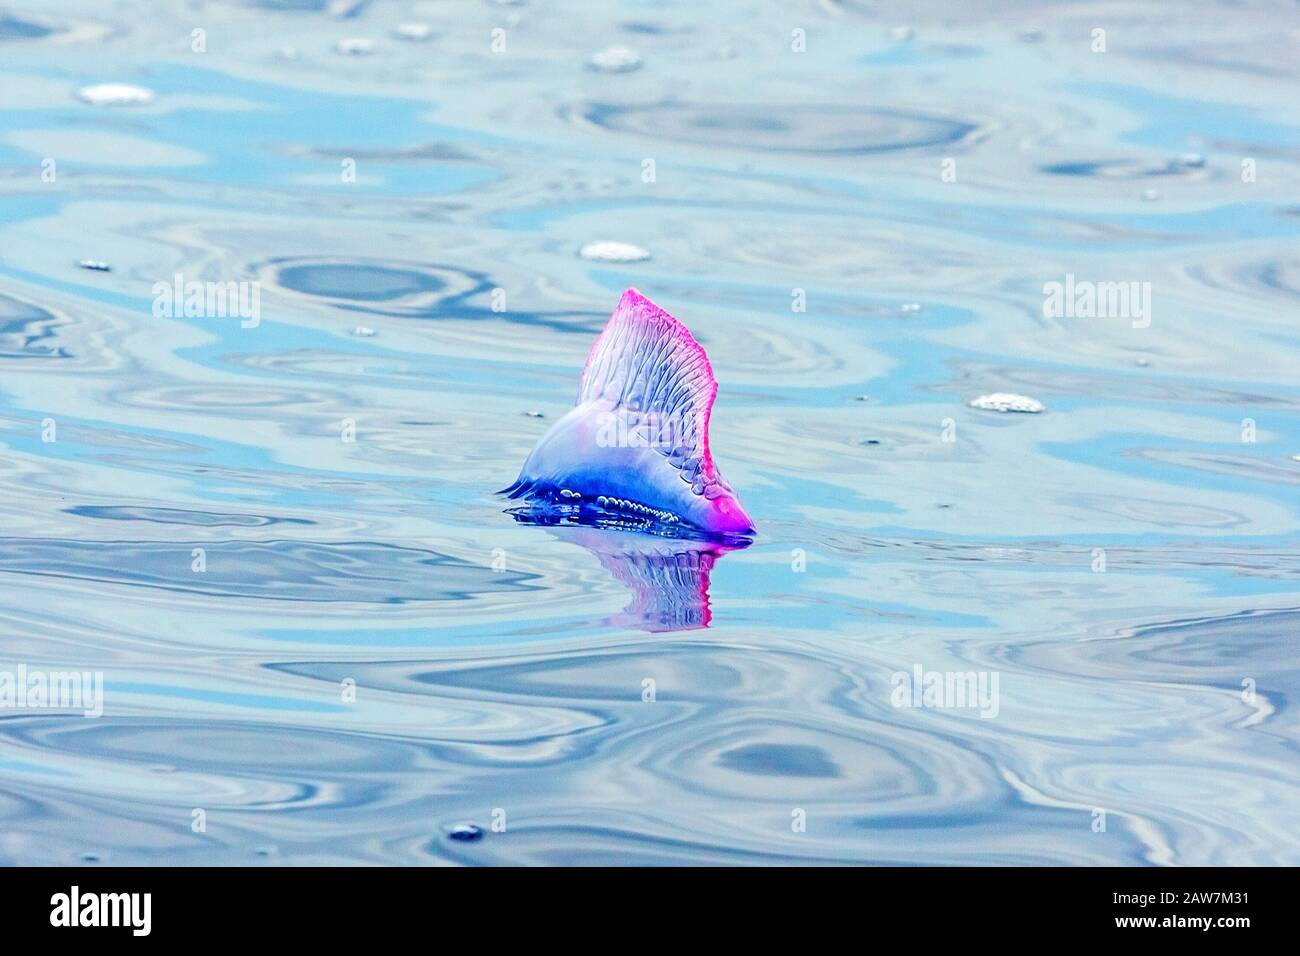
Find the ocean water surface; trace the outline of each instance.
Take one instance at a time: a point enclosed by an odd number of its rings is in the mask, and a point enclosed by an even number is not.
[[[10,864],[1300,864],[1296,699],[1300,686],[1300,9],[1293,3],[1024,4],[685,2],[10,2],[0,14],[0,862]],[[516,520],[498,495],[546,428],[571,405],[586,352],[624,289],[633,285],[683,320],[707,350],[721,387],[712,418],[712,451],[759,527],[749,547]],[[102,715],[3,697],[5,674],[102,674]],[[1049,284],[1137,284],[1124,311],[1051,308]],[[986,706],[910,693],[917,673],[978,677]],[[230,283],[245,311],[166,299],[175,283]],[[1034,399],[1041,412],[995,411],[997,394]]]

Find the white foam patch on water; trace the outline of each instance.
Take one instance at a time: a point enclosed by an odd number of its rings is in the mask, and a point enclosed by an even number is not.
[[[627,263],[647,260],[651,258],[650,252],[633,244],[614,241],[597,241],[586,244],[582,247],[579,254],[584,259],[595,261]]]
[[[119,83],[105,83],[81,87],[77,92],[78,98],[92,105],[105,106],[140,105],[151,102],[154,98],[154,93],[149,89],[135,85]]]
[[[997,411],[1003,413],[1010,412],[1036,414],[1045,411],[1045,406],[1039,401],[1031,397],[1010,393],[992,393],[979,396],[969,402],[970,407],[983,410]]]
[[[631,49],[620,46],[613,46],[595,54],[587,61],[591,68],[605,72],[614,73],[630,72],[636,70],[643,64],[639,55]]]
[[[422,23],[404,23],[395,28],[393,32],[396,37],[410,41],[421,41],[428,40],[433,34],[432,28],[428,24]]]

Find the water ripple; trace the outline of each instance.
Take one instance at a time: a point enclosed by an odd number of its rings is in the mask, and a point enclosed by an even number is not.
[[[804,104],[778,105],[707,104],[666,101],[645,106],[591,101],[564,107],[560,114],[570,122],[622,133],[724,149],[854,156],[957,144],[973,136],[979,128],[972,124],[936,116],[881,109],[856,109],[833,105]]]

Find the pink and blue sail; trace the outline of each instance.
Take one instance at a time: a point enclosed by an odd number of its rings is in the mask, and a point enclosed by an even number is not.
[[[750,535],[755,526],[715,463],[709,445],[709,420],[718,385],[706,354],[682,323],[634,289],[627,289],[590,352],[582,373],[576,406],[552,426],[529,455],[515,483],[502,492],[512,498],[563,510],[597,524],[604,520],[661,531],[674,528],[711,535]]]

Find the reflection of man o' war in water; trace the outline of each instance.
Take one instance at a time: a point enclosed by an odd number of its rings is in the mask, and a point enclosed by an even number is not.
[[[604,568],[632,592],[632,600],[622,612],[607,619],[607,625],[658,632],[708,627],[711,617],[709,598],[710,575],[715,564],[725,554],[748,546],[749,542],[743,539],[724,541],[691,540],[646,534],[642,531],[624,531],[609,527],[584,526],[555,516],[553,524],[535,509],[520,509],[512,514],[521,522],[547,525],[555,537],[581,546],[594,553]]]

